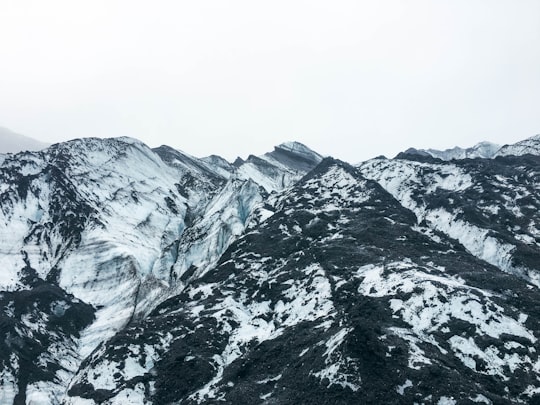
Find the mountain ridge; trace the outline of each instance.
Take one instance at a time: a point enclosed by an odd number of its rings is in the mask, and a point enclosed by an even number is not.
[[[397,155],[396,158],[409,155],[415,155],[423,157],[431,157],[445,161],[480,158],[491,159],[500,156],[521,156],[527,154],[536,155],[540,153],[539,145],[540,139],[540,135],[536,135],[510,145],[500,145],[485,141],[479,143],[469,148],[462,148],[457,146],[450,149],[443,150],[429,149],[420,149],[410,148]]]
[[[25,151],[36,151],[41,150],[51,145],[34,139],[14,132],[4,127],[0,127],[0,154],[13,153],[17,153]]]
[[[133,138],[86,138],[53,145],[46,150],[6,155],[0,166],[0,328],[0,399],[1,403],[78,404],[258,403],[263,404],[312,403],[533,403],[540,400],[540,215],[540,138],[534,137],[507,149],[508,156],[446,160],[406,153],[395,159],[378,158],[355,166],[317,153],[296,142],[280,144],[271,152],[230,163],[216,155],[200,159],[166,146],[152,149]]]

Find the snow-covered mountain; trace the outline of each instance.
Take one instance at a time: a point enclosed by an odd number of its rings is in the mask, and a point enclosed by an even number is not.
[[[502,146],[489,142],[481,142],[470,148],[463,149],[457,146],[455,148],[443,150],[429,149],[420,149],[410,148],[396,156],[396,158],[407,158],[407,156],[414,156],[431,157],[437,159],[448,161],[452,160],[473,159],[481,158],[484,159],[491,159],[502,156],[540,155],[540,135],[536,135],[511,145],[506,145]]]
[[[506,145],[501,148],[496,154],[496,156],[507,156],[511,155],[518,156],[522,156],[527,154],[538,155],[540,154],[540,134],[511,145]]]
[[[18,134],[0,126],[0,154],[13,153],[17,153],[23,151],[36,151],[41,150],[45,148],[49,145],[26,136]]]
[[[355,166],[319,155],[300,143],[286,143],[265,154],[230,163],[216,155],[201,159],[165,146],[153,149],[132,138],[74,140],[40,151],[6,155],[0,173],[0,404],[171,404],[175,403],[284,404],[417,403],[421,404],[534,403],[540,399],[540,160],[537,137],[514,146],[512,156],[447,161],[421,154],[405,153],[394,159],[375,159]]]
[[[445,161],[469,159],[474,159],[478,158],[491,159],[500,156],[522,156],[527,154],[536,155],[540,155],[540,134],[513,144],[503,146],[489,142],[482,142],[472,147],[468,148],[455,147],[447,150],[425,149],[420,149],[410,148],[400,154],[395,158],[407,157],[407,155],[415,156],[431,157]]]
[[[312,151],[309,167],[304,149],[298,154],[302,167],[281,161],[270,162],[268,157],[234,167],[215,166],[164,146],[153,150],[138,141],[127,138],[113,139],[82,139],[54,145],[42,152],[8,155],[0,168],[1,187],[0,246],[3,267],[0,276],[0,290],[11,293],[6,308],[10,308],[22,292],[53,288],[62,298],[54,302],[51,297],[42,298],[52,306],[68,309],[83,301],[88,314],[79,329],[71,329],[59,348],[50,343],[48,333],[56,335],[54,328],[45,327],[54,309],[33,315],[44,319],[43,333],[47,336],[35,358],[29,360],[44,373],[52,359],[49,350],[70,352],[69,367],[50,372],[53,383],[25,382],[24,392],[14,384],[20,361],[15,351],[4,367],[12,386],[4,385],[3,391],[31,401],[55,401],[63,395],[67,383],[82,361],[102,342],[112,337],[130,322],[149,311],[170,295],[181,291],[189,276],[186,272],[198,274],[216,261],[235,238],[242,234],[255,208],[268,194],[263,186],[280,190],[281,184],[301,177],[322,159]],[[34,322],[20,315],[7,333],[16,336],[21,328],[34,328]],[[14,351],[8,344],[5,353]]]
[[[434,149],[417,149],[411,148],[406,150],[404,154],[418,155],[423,156],[428,156],[447,161],[463,159],[486,158],[493,158],[502,146],[488,142],[482,142],[472,147],[464,149],[465,148],[456,147],[442,151]]]

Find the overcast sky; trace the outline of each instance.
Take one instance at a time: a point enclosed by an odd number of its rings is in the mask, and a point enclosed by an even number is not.
[[[540,0],[388,0],[356,1],[158,0],[35,0],[0,0],[0,125],[43,141],[52,142],[87,136],[133,136],[153,146],[168,144],[197,156],[220,154],[227,158],[263,153],[282,141],[298,140],[322,153],[355,162],[385,153],[389,157],[410,146],[444,148],[456,145],[469,146],[483,140],[507,144],[540,133]]]

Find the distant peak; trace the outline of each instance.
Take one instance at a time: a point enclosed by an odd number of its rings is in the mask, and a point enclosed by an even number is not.
[[[317,160],[322,160],[323,156],[319,154],[307,146],[301,143],[296,141],[286,142],[282,143],[274,148],[274,153],[281,151],[301,156],[309,156],[313,157]]]
[[[283,151],[297,155],[302,156],[310,156],[315,159],[320,161],[324,157],[307,146],[299,142],[293,141],[291,142],[286,142],[279,145],[275,147],[275,151],[273,152]]]
[[[145,143],[135,138],[130,137],[126,136],[120,136],[122,137],[111,138],[117,140],[119,140],[118,141],[130,144],[143,144]]]
[[[418,149],[410,148],[403,152],[396,157],[401,158],[412,155],[426,158],[430,157],[447,161],[456,159],[479,158],[493,158],[496,153],[500,149],[500,145],[485,141],[483,141],[469,148],[462,148],[457,146],[445,150],[427,149]]]
[[[120,137],[108,137],[104,138],[98,137],[88,137],[74,138],[70,140],[64,142],[58,143],[68,145],[72,144],[76,145],[80,144],[87,145],[105,145],[110,144],[121,143],[133,145],[141,145],[146,146],[143,142],[135,138],[124,136]]]
[[[14,132],[4,127],[0,127],[0,153],[16,153],[26,151],[39,151],[51,145],[34,139]]]
[[[486,141],[482,141],[475,145],[474,148],[484,146],[499,146],[499,145],[492,142]]]
[[[218,155],[213,154],[206,157],[202,158],[202,160],[208,163],[209,163],[224,167],[229,167],[232,165],[229,161],[222,157]]]
[[[540,155],[540,134],[538,134],[518,142],[514,144],[502,146],[496,155],[497,156],[510,156],[508,155],[520,156],[529,154],[532,155]]]
[[[277,146],[277,148],[282,149],[293,151],[303,151],[307,150],[311,151],[312,150],[305,145],[299,142],[295,141],[290,141],[292,142],[284,142]]]
[[[322,156],[305,145],[299,142],[286,142],[275,147],[273,151],[264,155],[263,158],[275,162],[282,164],[294,170],[307,172],[315,167],[323,160],[323,156]]]
[[[238,167],[239,167],[245,163],[245,162],[242,158],[238,157],[237,157],[233,163],[233,166]]]

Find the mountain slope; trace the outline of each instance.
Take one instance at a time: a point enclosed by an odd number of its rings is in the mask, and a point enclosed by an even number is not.
[[[7,318],[2,330],[5,336],[30,341],[37,332],[45,337],[33,346],[27,367],[20,369],[20,356],[5,358],[1,368],[7,376],[0,381],[3,392],[11,392],[16,401],[37,401],[57,403],[80,364],[99,344],[113,336],[135,318],[142,317],[170,295],[184,289],[183,267],[211,265],[243,231],[253,211],[267,192],[251,179],[239,176],[238,169],[231,165],[229,172],[183,153],[164,147],[152,150],[140,142],[129,138],[105,139],[88,138],[54,145],[44,151],[7,155],[0,168],[0,254],[3,267],[0,273],[0,289],[11,297],[6,309],[31,296],[52,306],[29,313],[24,325],[11,322],[18,315],[7,309],[4,313]],[[56,336],[62,331],[48,325],[50,319],[70,325],[72,321],[63,315],[55,318],[57,305],[66,313],[82,305],[86,314],[76,328],[66,326],[70,332],[58,343]],[[72,354],[66,366],[52,367],[56,371],[44,373],[42,369],[64,360],[57,357],[63,352]],[[303,172],[284,166],[275,169],[272,175],[283,169],[283,177],[294,171],[299,178]],[[266,184],[270,181],[260,169],[257,179]],[[45,320],[34,325],[33,318]],[[30,372],[32,378],[23,376]]]
[[[69,390],[71,404],[83,399],[96,403],[118,404],[129,399],[139,403],[239,403],[262,404],[312,403],[323,404],[376,403],[449,403],[482,400],[492,403],[517,403],[531,399],[538,377],[539,290],[468,254],[459,244],[441,234],[437,243],[417,227],[415,216],[376,183],[365,179],[356,168],[328,159],[290,190],[270,200],[274,213],[261,223],[254,223],[245,235],[231,245],[215,269],[190,284],[181,294],[160,305],[143,321],[134,323],[101,348],[84,364]]]
[[[511,155],[516,156],[522,156],[527,154],[536,155],[540,155],[540,135],[537,135],[522,141],[516,143],[512,145],[505,145],[497,152],[495,156],[507,156]]]
[[[17,153],[23,151],[38,151],[43,149],[49,146],[49,144],[38,141],[29,137],[24,136],[11,131],[5,128],[0,127],[0,154],[13,153]]]
[[[416,214],[418,222],[458,240],[475,256],[507,272],[515,274],[540,287],[540,234],[538,230],[540,202],[538,185],[540,180],[540,156],[531,156],[525,159],[509,157],[490,160],[455,161],[451,163],[430,163],[411,160],[372,160],[361,165],[360,169],[365,176],[377,181],[406,207]]]
[[[296,142],[279,145],[271,152],[230,163],[216,155],[201,159],[165,146],[153,149],[131,138],[87,139],[53,145],[46,150],[1,156],[0,173],[0,404],[168,404],[172,403],[329,404],[370,403],[507,404],[540,402],[539,324],[540,320],[540,158],[534,149],[540,140],[532,138],[512,149],[512,156],[446,161],[423,154],[402,154],[399,159],[374,159],[355,167],[321,155]]]

